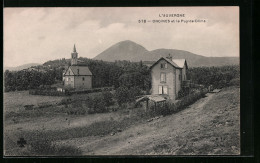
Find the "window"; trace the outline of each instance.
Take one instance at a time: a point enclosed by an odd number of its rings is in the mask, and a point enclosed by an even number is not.
[[[79,69],[77,69],[77,73],[79,74]]]
[[[166,69],[167,67],[167,63],[161,63],[161,69]]]
[[[181,80],[181,75],[179,75],[179,80]]]
[[[68,83],[69,78],[67,76],[66,79]]]
[[[166,73],[161,73],[160,79],[162,83],[163,81],[165,84],[166,80]]]
[[[82,77],[82,81],[86,80],[84,79],[86,78]]]
[[[159,94],[168,94],[168,87],[166,86],[159,86]]]

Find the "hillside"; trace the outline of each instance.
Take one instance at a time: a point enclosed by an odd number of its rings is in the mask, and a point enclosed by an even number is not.
[[[155,61],[159,59],[161,57],[165,57],[169,55],[167,54],[171,54],[174,58],[180,59],[183,58],[187,59],[188,63],[190,67],[211,66],[237,65],[239,64],[239,58],[237,57],[206,57],[189,52],[188,51],[172,49],[158,49],[151,51],[146,50],[144,47],[131,41],[127,40],[128,41],[123,41],[116,44],[112,46],[95,57],[92,59],[107,61],[124,60],[128,60],[134,62],[139,62],[140,60],[145,61]]]
[[[94,59],[99,60],[109,61],[122,60],[139,61],[139,59],[140,55],[145,53],[148,52],[144,47],[131,41],[127,40],[118,43],[110,47],[95,57]]]
[[[14,67],[4,67],[4,70],[15,71],[17,71],[29,68],[33,66],[36,66],[41,64],[35,63],[28,63],[30,64],[25,64],[20,66]]]
[[[76,115],[68,115],[61,112],[64,110],[62,106],[45,108],[40,110],[18,110],[17,107],[22,107],[25,103],[23,99],[27,99],[26,104],[33,104],[43,97],[29,95],[25,92],[5,94],[5,97],[10,100],[5,101],[5,109],[12,110],[17,110],[12,112],[5,110],[4,137],[4,154],[7,156],[24,156],[24,152],[30,150],[27,145],[22,151],[17,145],[17,141],[21,133],[30,145],[29,139],[33,137],[33,141],[38,141],[37,133],[44,133],[46,140],[54,140],[53,144],[63,145],[71,147],[67,155],[73,155],[73,148],[83,151],[80,155],[236,155],[240,154],[240,129],[239,125],[240,121],[239,88],[234,87],[230,87],[221,90],[221,92],[213,94],[208,94],[193,104],[181,111],[164,117],[155,118],[151,121],[147,121],[147,119],[144,115],[144,108],[140,108],[130,109],[124,108],[114,112],[96,114]],[[45,102],[56,101],[60,101],[57,99],[50,98],[45,98]],[[46,148],[45,144],[49,145],[45,142],[39,144]],[[14,105],[12,99],[18,99]],[[86,95],[79,95],[78,97]],[[25,154],[32,156],[28,153]]]

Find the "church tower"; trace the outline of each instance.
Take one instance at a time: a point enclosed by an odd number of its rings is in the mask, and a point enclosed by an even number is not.
[[[76,48],[74,43],[73,53],[72,51],[71,56],[71,65],[77,65],[78,55],[77,51],[76,53]]]

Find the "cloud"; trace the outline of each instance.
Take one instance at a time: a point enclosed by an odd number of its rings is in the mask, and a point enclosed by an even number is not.
[[[64,58],[69,58],[75,42],[79,56],[91,58],[94,57],[110,46],[120,41],[127,40],[132,40],[142,45],[149,50],[153,50],[159,48],[179,49],[189,51],[200,55],[211,56],[239,56],[239,9],[236,7],[220,7],[202,8],[194,7],[190,8],[184,7],[153,7],[145,8],[137,7],[133,8],[129,7],[124,8],[120,7],[116,8],[83,8],[80,7],[76,8],[4,8],[4,64],[7,66],[15,66],[27,63],[42,63],[49,60]],[[164,13],[185,13],[185,19],[206,19],[207,23],[183,24],[166,24],[138,23],[138,20],[143,19],[150,20],[159,19],[158,15]]]

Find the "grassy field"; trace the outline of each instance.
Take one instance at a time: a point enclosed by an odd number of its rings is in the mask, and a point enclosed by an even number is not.
[[[5,109],[14,110],[16,114],[10,115],[5,119],[4,126],[4,147],[5,155],[9,156],[16,155],[126,155],[130,154],[137,155],[211,155],[235,155],[240,153],[240,139],[239,132],[240,120],[239,88],[235,87],[230,87],[221,90],[221,92],[213,94],[209,94],[187,108],[174,114],[163,117],[158,117],[152,120],[150,114],[144,112],[144,108],[128,109],[124,109],[113,112],[96,114],[74,115],[68,115],[63,112],[64,106],[58,106],[46,108],[39,110],[18,110],[14,109],[25,104],[35,104],[44,100],[36,96],[34,98],[24,92],[20,94],[13,93],[6,96],[4,101]],[[21,137],[25,138],[27,145],[23,148],[18,147],[17,140]],[[48,100],[54,100],[58,101],[62,98],[58,98],[39,96]]]
[[[37,106],[39,103],[48,102],[53,103],[58,102],[64,97],[52,96],[47,96],[31,95],[30,96],[29,91],[18,91],[14,92],[8,92],[4,93],[4,111],[7,112],[24,110],[23,106],[26,105],[33,105]]]

